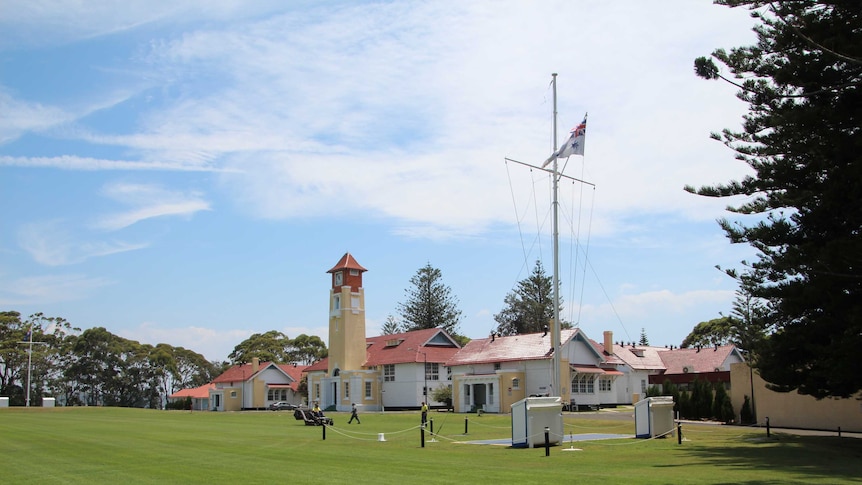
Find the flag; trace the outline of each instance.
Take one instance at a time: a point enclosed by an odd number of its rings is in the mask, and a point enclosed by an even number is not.
[[[571,135],[561,147],[545,161],[541,168],[544,168],[556,158],[566,158],[572,155],[584,155],[585,134],[586,128],[587,116],[585,115],[584,119],[581,123],[571,130]]]

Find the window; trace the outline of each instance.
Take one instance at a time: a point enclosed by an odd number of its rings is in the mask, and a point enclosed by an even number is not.
[[[576,374],[572,380],[571,392],[574,394],[590,394],[594,393],[594,377],[590,374]]]
[[[494,363],[493,366],[494,370],[500,370],[501,366],[502,365],[498,362],[496,363]]]
[[[237,398],[237,392],[236,390],[232,390],[230,393],[230,397],[233,398]]]
[[[345,382],[344,385],[344,397],[345,399],[349,399],[350,395],[349,390],[349,382]]]
[[[287,389],[268,389],[267,400],[272,401],[287,401]]]
[[[355,269],[350,269],[349,272],[351,276],[358,276],[359,274],[359,270]]]
[[[601,378],[599,381],[599,390],[602,392],[610,392],[612,389],[612,379],[610,378],[604,377],[606,378]]]
[[[341,286],[343,283],[343,276],[342,272],[336,272],[334,276],[334,282],[335,286]]]
[[[372,382],[370,381],[365,381],[364,385],[365,389],[365,399],[371,399],[372,397]]]
[[[334,295],[333,303],[333,307],[335,310],[339,310],[340,308],[340,295]]]
[[[439,380],[439,363],[426,363],[425,366],[426,380],[436,381]]]
[[[319,400],[320,398],[320,384],[315,384],[315,393],[314,391],[315,398]]]
[[[518,378],[513,378],[512,381],[512,389],[514,389],[516,390],[520,389],[520,379]]]
[[[647,389],[647,381],[642,379],[641,382],[641,393],[642,395],[646,395]]]
[[[389,382],[395,382],[395,364],[383,364],[384,381]]]
[[[451,367],[446,367],[447,379],[449,381],[453,380],[452,379],[452,371]]]

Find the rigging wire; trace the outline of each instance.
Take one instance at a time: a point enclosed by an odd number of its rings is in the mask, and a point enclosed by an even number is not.
[[[586,276],[586,267],[589,260],[589,252],[591,233],[591,226],[593,218],[595,197],[595,187],[593,187],[593,195],[590,207],[590,213],[587,231],[587,238],[586,247],[584,251],[584,261],[583,274],[581,284],[580,304],[578,310],[578,321],[580,321],[582,308],[583,308],[582,304],[584,296],[584,292]]]
[[[509,163],[504,158],[504,162],[506,166],[507,177],[508,179],[513,206],[515,213],[516,217],[516,221],[518,229],[519,237],[525,262],[527,257],[526,248],[524,244],[524,239],[522,230],[520,217],[518,217],[517,204],[513,187],[511,175],[509,168]]]

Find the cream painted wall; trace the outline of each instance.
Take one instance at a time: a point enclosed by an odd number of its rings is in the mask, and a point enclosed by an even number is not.
[[[766,388],[766,382],[755,372],[751,372],[747,364],[743,363],[731,364],[731,398],[734,410],[738,419],[746,395],[751,395],[752,382],[749,376],[753,375],[754,403],[758,424],[764,425],[767,416],[771,426],[806,429],[837,430],[839,426],[842,431],[855,432],[862,432],[862,400],[853,398],[847,399],[835,399],[827,398],[819,400],[793,392],[785,393],[774,392]]]

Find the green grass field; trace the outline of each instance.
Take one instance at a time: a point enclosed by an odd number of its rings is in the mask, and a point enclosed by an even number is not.
[[[304,425],[288,411],[223,413],[80,407],[47,409],[8,408],[0,410],[0,482],[8,484],[145,483],[340,484],[533,483],[630,484],[739,483],[761,484],[862,483],[862,439],[832,437],[804,437],[775,433],[767,440],[764,430],[692,425],[684,427],[685,440],[680,446],[675,439],[623,439],[568,443],[553,447],[546,458],[544,448],[516,449],[506,446],[465,444],[470,440],[511,438],[509,415],[431,413],[437,435],[433,443],[427,434],[424,448],[420,447],[419,413],[361,413],[362,424],[347,425],[348,414],[331,413],[336,427],[325,430]],[[635,426],[630,422],[571,419],[565,419],[565,433],[607,433],[633,435]],[[465,418],[469,418],[468,435],[464,435]],[[384,433],[386,442],[378,441],[378,433]]]

